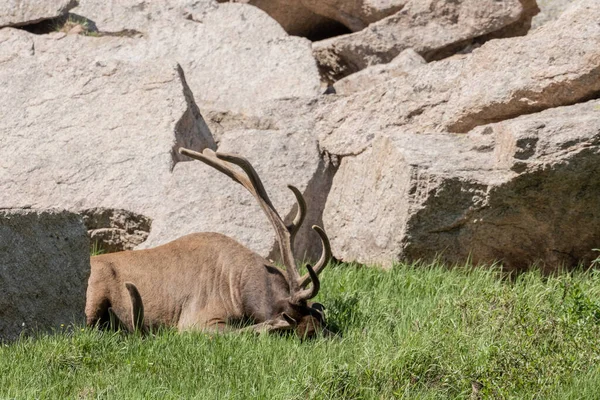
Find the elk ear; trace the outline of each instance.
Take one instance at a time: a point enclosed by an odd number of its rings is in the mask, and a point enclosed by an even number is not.
[[[283,312],[282,315],[283,319],[289,324],[293,327],[297,326],[297,321],[287,314],[288,313]]]

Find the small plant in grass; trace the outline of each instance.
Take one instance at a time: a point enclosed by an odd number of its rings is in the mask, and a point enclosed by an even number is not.
[[[96,240],[91,245],[90,252],[90,256],[94,256],[104,254],[105,252],[100,243]]]
[[[590,267],[590,269],[600,269],[600,255],[599,255],[591,262]],[[592,251],[599,252],[600,252],[600,249],[592,249]]]

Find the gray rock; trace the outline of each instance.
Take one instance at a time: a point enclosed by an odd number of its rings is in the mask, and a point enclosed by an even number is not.
[[[577,0],[536,0],[540,9],[540,13],[535,16],[532,21],[532,28],[536,28],[548,22],[552,21],[556,19],[561,15],[563,11]]]
[[[122,61],[153,60],[178,62],[184,70],[191,89],[202,108],[208,107],[236,110],[250,103],[297,96],[314,96],[320,93],[320,79],[309,41],[303,38],[291,37],[271,18],[263,12],[252,6],[240,4],[225,4],[217,5],[208,0],[189,6],[185,0],[170,6],[162,2],[141,7],[148,2],[129,1],[124,3],[113,3],[83,2],[76,11],[85,17],[92,19],[100,32],[124,32],[139,31],[144,37],[131,40],[112,50],[110,56]],[[94,38],[100,42],[107,38]]]
[[[582,0],[575,3],[555,21],[547,24],[524,37],[498,41],[491,41],[473,52],[459,82],[459,89],[453,93],[443,123],[444,127],[453,132],[467,132],[475,126],[545,109],[573,103],[592,98],[600,89],[600,2],[593,0]]]
[[[409,71],[426,64],[426,60],[412,49],[407,49],[402,52],[389,63],[375,65],[348,76],[336,82],[334,86],[336,93],[346,95],[362,91],[367,90],[377,85],[387,83],[390,79],[399,77],[406,76]]]
[[[3,187],[0,197],[0,207],[18,207],[29,206],[37,208],[59,207],[71,210],[81,210],[98,207],[124,209],[143,215],[158,204],[164,196],[163,190],[179,157],[175,148],[183,146],[199,149],[215,146],[180,70],[167,62],[137,60],[129,62],[116,60],[112,55],[133,40],[125,38],[96,38],[59,34],[36,36],[16,31],[9,35],[20,34],[35,41],[35,54],[6,61],[0,71],[0,82],[3,92],[12,95],[0,97],[0,181]],[[75,54],[67,52],[65,48],[73,49]],[[0,36],[7,34],[4,28]]]
[[[73,0],[46,0],[42,1],[30,0],[9,0],[0,3],[0,27],[11,26],[19,26],[36,23],[44,20],[58,17],[65,14],[71,9],[77,5],[77,2]]]
[[[317,120],[321,146],[330,153],[338,155],[357,154],[364,150],[373,139],[386,131],[425,133],[454,131],[464,133],[476,126],[546,109],[587,100],[600,91],[600,27],[597,23],[600,18],[600,3],[594,0],[581,0],[556,20],[523,37],[489,41],[469,54],[456,56],[406,71],[406,75],[389,79],[387,83],[329,102]]]
[[[12,340],[18,337],[22,332],[59,331],[72,323],[82,324],[84,320],[85,294],[90,267],[89,256],[89,244],[85,229],[80,217],[66,211],[14,209],[0,209],[0,340]]]
[[[380,138],[361,154],[343,158],[328,198],[323,219],[331,238],[334,255],[342,260],[389,265],[396,261],[440,258],[448,262],[463,263],[468,259],[475,263],[491,263],[499,259],[508,269],[523,269],[536,262],[548,271],[555,270],[562,265],[573,266],[580,262],[588,262],[595,256],[592,251],[600,240],[600,218],[597,212],[600,204],[600,101],[553,109],[494,124],[478,127],[466,135],[440,134],[407,134]]]
[[[389,62],[405,49],[411,48],[428,60],[442,58],[467,45],[472,39],[496,32],[500,36],[512,36],[525,33],[532,17],[538,10],[534,0],[512,0],[500,2],[493,0],[463,0],[452,2],[440,0],[414,0],[407,3],[399,12],[370,25],[361,31],[324,40],[313,44],[313,50],[323,77],[328,81],[333,82],[372,65]]]

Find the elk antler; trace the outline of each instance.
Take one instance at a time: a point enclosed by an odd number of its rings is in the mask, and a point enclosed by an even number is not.
[[[323,251],[317,263],[314,268],[314,273],[318,276],[326,265],[327,265],[331,257],[331,250],[330,243],[326,234],[323,229],[316,225],[313,225],[311,229],[315,230],[320,237],[322,243],[322,247]],[[303,276],[298,280],[298,286],[301,288],[305,288],[311,280],[310,269],[309,272]]]
[[[183,148],[179,148],[179,153],[204,162],[223,173],[246,188],[256,199],[274,228],[281,253],[282,261],[285,267],[293,303],[310,299],[317,295],[320,285],[317,273],[309,268],[308,276],[300,278],[293,251],[293,240],[303,221],[306,213],[306,203],[300,191],[292,185],[287,186],[294,193],[298,206],[298,211],[292,223],[287,227],[272,204],[256,171],[247,159],[233,154],[217,153],[209,149],[204,149],[203,154]],[[325,234],[321,229],[313,227],[321,237],[324,249],[316,268],[320,272],[329,259],[330,250],[329,243]],[[237,165],[245,172],[246,176],[241,174],[230,166],[229,163]],[[311,279],[313,283],[313,288],[302,290],[301,282],[306,286]]]

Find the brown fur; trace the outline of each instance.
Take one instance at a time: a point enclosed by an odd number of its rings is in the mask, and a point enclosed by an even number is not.
[[[103,324],[109,322],[111,311],[128,330],[144,330],[162,326],[175,327],[179,330],[224,330],[227,326],[249,321],[254,325],[240,329],[258,332],[265,331],[295,330],[297,334],[303,337],[314,335],[325,324],[321,305],[306,301],[318,291],[318,279],[312,270],[313,283],[317,289],[310,295],[298,295],[303,287],[296,278],[292,289],[287,274],[233,239],[218,233],[194,233],[152,249],[131,251],[95,256],[91,258],[91,274],[89,279],[85,312],[88,325]],[[329,245],[324,232],[316,228],[322,239],[325,248],[317,273],[322,269],[328,258]]]

